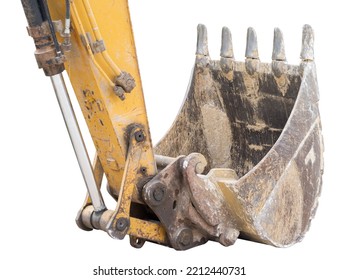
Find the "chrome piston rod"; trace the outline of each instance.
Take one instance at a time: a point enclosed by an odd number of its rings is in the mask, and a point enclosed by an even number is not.
[[[101,211],[106,209],[102,196],[96,184],[94,175],[92,165],[88,156],[87,150],[84,142],[82,136],[70,99],[67,90],[62,74],[61,73],[50,77],[51,79],[58,102],[66,125],[74,150],[82,173],[95,212]]]

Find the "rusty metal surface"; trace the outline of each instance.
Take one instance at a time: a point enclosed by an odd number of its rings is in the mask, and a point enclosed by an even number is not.
[[[36,45],[35,57],[39,68],[42,68],[46,76],[52,76],[62,72],[65,69],[63,64],[66,60],[65,56],[61,54],[59,56],[57,53],[52,39],[51,32],[49,28],[47,21],[41,23],[41,25],[31,27],[31,26],[27,27],[28,34],[34,39],[35,47]]]
[[[263,63],[259,60],[256,34],[253,29],[249,28],[245,62],[238,62],[233,59],[231,33],[227,28],[223,28],[223,38],[220,61],[211,60],[208,53],[205,27],[199,26],[196,62],[186,99],[172,127],[156,147],[155,152],[160,155],[174,157],[196,153],[202,154],[207,162],[203,175],[188,175],[187,170],[177,163],[168,166],[145,187],[150,189],[162,184],[162,189],[168,196],[168,205],[164,204],[166,212],[150,200],[145,199],[167,229],[172,246],[177,249],[182,249],[176,242],[174,231],[178,229],[179,220],[192,232],[192,242],[196,242],[196,222],[191,222],[196,215],[205,224],[199,223],[198,233],[207,239],[220,240],[208,229],[217,225],[239,231],[242,238],[281,247],[289,246],[301,240],[308,229],[316,210],[321,188],[321,178],[323,170],[323,146],[318,106],[319,96],[315,65],[313,61],[313,33],[311,27],[304,25],[300,66],[286,65],[283,38],[280,29],[275,30],[274,46],[272,63]],[[187,205],[179,209],[179,216],[170,209],[174,194],[172,188],[186,190],[175,197],[177,205]],[[188,204],[193,205],[194,215],[188,212]],[[146,197],[151,195],[146,192]]]
[[[200,154],[195,153],[185,157],[179,157],[156,176],[144,187],[143,194],[145,201],[159,218],[166,230],[170,244],[174,248],[178,250],[184,250],[206,243],[209,239],[217,241],[227,246],[233,244],[240,233],[233,226],[233,222],[232,217],[228,215],[223,195],[219,188],[213,184],[209,184],[197,175],[203,171],[206,163],[205,158]]]
[[[301,240],[308,229],[316,210],[321,188],[321,178],[323,167],[323,147],[318,106],[318,91],[314,64],[310,62],[305,65],[302,83],[299,92],[295,107],[280,137],[274,146],[257,166],[234,184],[228,186],[224,183],[223,187],[228,189],[236,198],[237,205],[243,209],[243,214],[238,216],[242,229],[242,235],[251,239],[281,247],[287,246]],[[244,216],[246,221],[242,223]]]
[[[107,231],[110,236],[114,238],[123,239],[127,233],[130,226],[130,212],[132,200],[133,193],[136,192],[136,182],[138,181],[140,166],[140,159],[145,148],[145,137],[142,129],[137,126],[131,130],[129,138],[129,145],[127,157],[124,174],[121,186],[116,208],[112,217],[112,218],[107,225]]]

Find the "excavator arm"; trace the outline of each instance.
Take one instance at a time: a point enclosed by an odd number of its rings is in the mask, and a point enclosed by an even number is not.
[[[146,240],[181,250],[185,250],[212,240],[229,247],[239,237],[279,247],[288,246],[302,239],[314,214],[321,186],[322,161],[322,143],[318,101],[318,91],[313,52],[313,31],[307,24],[304,28],[300,66],[286,64],[282,32],[275,28],[272,63],[262,63],[259,59],[256,34],[252,28],[248,29],[245,62],[234,61],[231,33],[225,26],[222,32],[221,58],[217,61],[211,60],[208,51],[206,26],[199,25],[195,65],[186,99],[172,127],[159,143],[153,148],[144,100],[127,0],[113,1],[68,0],[64,1],[21,0],[28,22],[28,33],[34,40],[38,65],[51,80],[83,175],[88,194],[76,218],[77,225],[84,230],[96,229],[105,231],[113,238],[122,239],[129,234],[132,247],[141,247]],[[91,163],[77,122],[63,77],[64,69],[68,75],[88,128],[96,150],[95,162]],[[117,201],[115,209],[107,209],[101,193],[103,175],[107,180],[107,191]]]

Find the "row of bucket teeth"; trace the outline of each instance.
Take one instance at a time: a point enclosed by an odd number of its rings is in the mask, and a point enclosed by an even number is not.
[[[314,35],[312,27],[309,25],[304,25],[303,29],[302,40],[302,46],[300,58],[304,61],[314,61]],[[272,58],[273,61],[286,61],[285,48],[283,36],[282,32],[279,28],[275,28],[274,31],[273,47]],[[257,35],[255,31],[252,27],[249,27],[247,31],[247,38],[245,56],[248,59],[254,59],[258,60],[259,56],[257,39]],[[197,28],[198,32],[196,55],[201,56],[209,56],[207,30],[206,26],[200,23]],[[222,32],[222,43],[220,55],[223,58],[230,59],[234,58],[233,46],[232,41],[232,37],[230,29],[226,27],[223,27]]]

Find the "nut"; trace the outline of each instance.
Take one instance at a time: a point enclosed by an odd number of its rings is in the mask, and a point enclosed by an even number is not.
[[[192,230],[187,228],[183,228],[185,229],[181,229],[181,230],[177,236],[176,240],[177,244],[178,245],[180,249],[186,249],[191,245],[193,241],[193,237]]]

